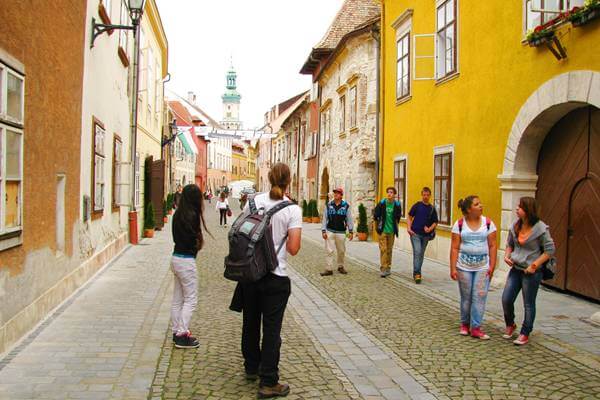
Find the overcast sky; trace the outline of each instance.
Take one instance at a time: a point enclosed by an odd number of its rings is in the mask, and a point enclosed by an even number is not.
[[[183,96],[193,90],[197,96],[197,104],[218,121],[222,119],[221,96],[225,89],[225,77],[232,55],[234,66],[238,74],[238,91],[242,94],[241,117],[245,128],[253,128],[262,126],[264,114],[271,106],[310,88],[311,78],[298,73],[313,47],[323,36],[343,1],[334,0],[156,0],[169,43],[169,70],[171,78],[167,88]]]

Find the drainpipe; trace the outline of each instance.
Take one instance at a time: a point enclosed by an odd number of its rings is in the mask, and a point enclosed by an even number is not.
[[[128,215],[130,243],[134,245],[138,245],[138,234],[139,230],[137,224],[137,213],[135,205],[135,163],[137,144],[137,127],[138,109],[139,67],[140,45],[140,27],[139,20],[133,31],[134,37],[133,68],[133,73],[132,92],[133,96],[131,113],[130,146],[131,168],[130,185],[130,210]]]
[[[380,49],[381,45],[381,36],[380,27],[376,24],[372,26],[371,34],[376,43],[376,90],[377,94],[376,105],[376,157],[375,164],[376,180],[375,184],[376,202],[379,195],[380,177],[380,104],[381,96],[380,83],[381,77],[380,64],[380,57],[381,53]]]

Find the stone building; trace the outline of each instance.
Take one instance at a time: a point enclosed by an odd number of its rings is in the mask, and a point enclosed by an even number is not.
[[[358,215],[358,204],[363,203],[369,210],[373,208],[376,195],[376,143],[378,91],[378,39],[380,9],[377,3],[369,0],[346,0],[342,6],[324,37],[314,48],[301,70],[302,74],[311,74],[318,94],[319,111],[320,117],[318,143],[319,208],[323,207],[334,187],[343,187],[346,199],[351,203],[354,215]]]

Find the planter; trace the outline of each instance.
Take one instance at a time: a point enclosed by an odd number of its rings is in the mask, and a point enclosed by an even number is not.
[[[313,217],[311,218],[312,222],[312,223],[316,223],[316,224],[320,223],[320,217]]]
[[[311,222],[311,218],[307,217],[303,217],[303,222],[305,223],[309,223]]]
[[[574,27],[578,27],[582,26],[599,17],[600,17],[600,8],[595,8],[587,12],[585,12],[580,15],[574,16],[571,18],[571,22]]]
[[[530,47],[538,47],[544,44],[553,40],[554,36],[554,31],[549,33],[541,36],[537,36],[531,39],[528,43]]]
[[[357,235],[359,241],[367,241],[368,237],[368,233],[360,232],[358,232]]]
[[[154,236],[154,229],[144,229],[144,237],[149,238],[153,238]]]

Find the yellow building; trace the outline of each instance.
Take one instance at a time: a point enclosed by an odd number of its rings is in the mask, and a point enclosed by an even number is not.
[[[245,180],[255,182],[256,180],[256,163],[255,150],[248,141],[234,141],[232,145],[232,161],[231,180],[234,181]]]
[[[499,245],[503,250],[509,226],[515,221],[514,209],[521,196],[535,196],[541,205],[543,220],[549,224],[557,244],[559,272],[551,284],[596,299],[600,298],[600,261],[590,244],[600,242],[600,95],[600,51],[595,50],[600,40],[600,19],[585,20],[600,13],[600,1],[586,0],[587,7],[570,19],[559,16],[557,9],[536,10],[532,0],[506,2],[496,1],[465,2],[452,0],[383,0],[382,4],[381,67],[381,93],[382,109],[379,190],[381,196],[387,186],[397,186],[405,210],[420,199],[421,187],[428,186],[433,189],[437,209],[442,221],[436,240],[430,243],[426,256],[448,262],[451,224],[461,216],[456,201],[470,194],[480,195],[486,215],[492,218],[501,232]],[[560,1],[568,9],[583,5],[584,0]],[[403,229],[399,246],[410,250],[409,238]],[[527,31],[545,23],[533,37]]]
[[[143,228],[144,178],[145,160],[152,156],[154,162],[161,159],[161,141],[163,124],[164,106],[163,80],[168,75],[168,44],[165,32],[158,11],[155,0],[149,0],[145,4],[143,17],[141,21],[140,36],[139,81],[138,114],[137,148],[135,165],[136,177],[134,184],[136,208],[138,212],[138,226],[140,233]],[[159,209],[157,214],[161,214]],[[159,169],[155,168],[155,172]]]

